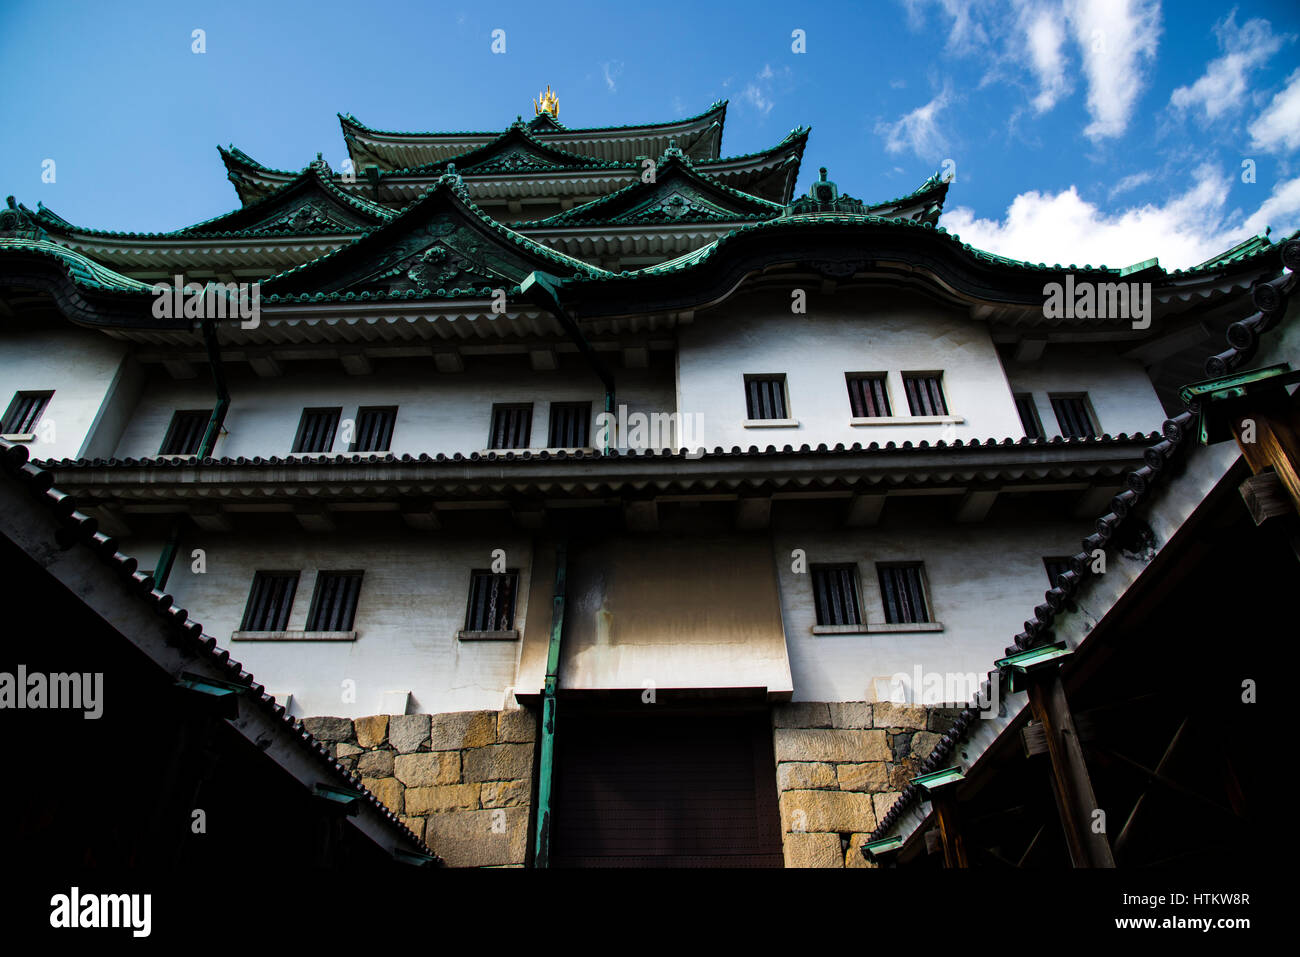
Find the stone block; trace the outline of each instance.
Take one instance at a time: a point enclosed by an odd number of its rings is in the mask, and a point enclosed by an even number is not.
[[[463,779],[468,782],[531,779],[533,752],[533,746],[525,744],[502,744],[466,751],[463,756]]]
[[[867,860],[861,849],[869,838],[869,834],[863,833],[855,833],[850,836],[849,846],[845,854],[844,867],[849,868],[857,868],[868,869],[873,868],[877,865]]]
[[[365,788],[375,794],[378,799],[393,812],[399,815],[403,813],[402,800],[403,789],[400,783],[393,778],[363,778],[362,783]]]
[[[357,769],[364,777],[392,777],[394,769],[394,752],[386,750],[379,750],[362,753],[358,758]]]
[[[779,764],[777,768],[778,787],[781,791],[805,789],[831,788],[836,786],[836,779],[833,766],[825,763],[809,762],[793,762]]]
[[[347,742],[339,742],[334,745],[334,756],[338,759],[343,759],[351,757],[361,753],[360,748]]]
[[[444,752],[427,752],[397,755],[393,763],[393,774],[407,787],[423,787],[456,784],[460,779],[460,753],[452,751]]]
[[[356,741],[362,748],[374,748],[383,744],[386,738],[389,720],[389,715],[378,715],[355,719]]]
[[[941,739],[941,735],[931,732],[921,731],[913,735],[911,746],[911,754],[918,759],[924,760],[931,752]]]
[[[836,702],[829,704],[830,719],[833,727],[841,729],[869,729],[873,727],[873,705],[865,702]]]
[[[480,801],[482,808],[525,806],[530,803],[531,781],[526,780],[514,781],[489,782],[481,785]]]
[[[878,792],[888,790],[889,782],[888,767],[885,762],[838,764],[835,769],[838,786],[841,791],[869,792]]]
[[[529,810],[526,806],[433,814],[427,819],[426,842],[450,867],[493,866],[524,863],[527,845],[527,826]]]
[[[499,712],[498,718],[497,739],[498,743],[531,743],[536,740],[537,718],[535,713],[527,710],[518,709]]]
[[[887,760],[889,755],[884,731],[872,730],[778,729],[774,733],[775,755],[777,762],[862,762]]]
[[[322,742],[338,742],[353,739],[353,725],[351,720],[345,718],[331,717],[307,717],[302,719],[303,726],[311,734]]]
[[[470,711],[432,715],[431,744],[434,751],[455,750],[482,747],[496,742],[496,711]]]
[[[788,833],[783,836],[784,863],[786,868],[837,868],[843,866],[839,835],[832,833]]]
[[[794,703],[786,703],[775,706],[772,713],[774,728],[829,728],[831,723],[828,705],[823,702],[798,702]]]
[[[952,728],[962,709],[950,708],[934,708],[929,710],[928,717],[927,730],[941,735]]]
[[[901,794],[895,790],[882,793],[877,793],[872,795],[873,807],[877,821],[882,820]]]
[[[434,786],[409,788],[406,792],[406,812],[411,815],[436,814],[443,812],[459,810],[472,810],[478,808],[479,788],[477,784]]]
[[[870,794],[821,790],[784,791],[780,796],[782,832],[858,832],[867,833],[873,830],[876,822]],[[836,856],[843,862],[837,845]]]
[[[923,729],[927,726],[927,709],[920,705],[906,705],[889,702],[876,702],[873,707],[874,728],[892,728]]]
[[[408,715],[392,716],[389,722],[388,737],[393,748],[400,753],[410,753],[418,750],[429,742],[430,730],[430,715]]]

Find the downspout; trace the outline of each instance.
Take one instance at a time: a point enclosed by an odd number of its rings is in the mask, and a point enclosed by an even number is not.
[[[553,314],[605,387],[604,412],[611,417],[614,413],[615,381],[611,370],[600,358],[583,335],[579,327],[561,304],[558,293],[563,280],[547,272],[533,271],[520,284],[521,291],[535,303]],[[611,424],[605,428],[604,456],[610,454],[610,434],[613,430]]]
[[[230,398],[223,370],[215,328],[210,317],[203,317],[201,324],[209,365],[216,393],[216,402],[195,458],[200,462],[210,454],[222,427],[230,402]],[[170,535],[159,557],[153,576],[156,590],[164,590],[173,566],[180,540],[182,528],[181,522],[178,518],[173,524]]]
[[[535,843],[534,866],[538,868],[549,868],[552,781],[554,764],[554,744],[557,700],[559,660],[564,618],[566,579],[567,548],[563,541],[556,546],[556,570],[553,596],[552,625],[548,651],[541,720],[541,737]]]

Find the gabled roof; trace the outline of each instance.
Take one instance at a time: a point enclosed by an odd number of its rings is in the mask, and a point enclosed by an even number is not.
[[[387,223],[366,233],[346,246],[312,262],[272,277],[263,284],[263,301],[318,300],[340,296],[365,299],[490,296],[496,288],[514,289],[528,273],[539,269],[569,277],[609,275],[602,270],[552,250],[492,220],[469,199],[460,178],[454,174],[444,176],[418,200]]]
[[[549,218],[525,224],[515,224],[515,228],[621,225],[654,225],[690,222],[730,223],[768,219],[779,216],[784,206],[722,185],[700,174],[680,150],[671,147],[657,163],[653,182],[637,181],[611,194]]]
[[[217,235],[235,233],[273,233],[304,234],[318,232],[357,232],[372,228],[392,218],[394,213],[385,207],[345,191],[334,183],[327,166],[318,159],[281,188],[259,200],[234,211],[174,232],[173,235]]]
[[[420,168],[422,172],[445,172],[452,168],[461,175],[485,175],[501,173],[516,173],[525,174],[535,171],[549,171],[578,168],[597,169],[621,168],[622,164],[603,161],[550,146],[536,138],[522,122],[518,121],[488,144],[469,150],[441,163],[429,164]]]
[[[46,258],[58,264],[71,282],[81,288],[112,293],[127,293],[152,295],[152,285],[122,275],[67,247],[45,239],[0,238],[0,262],[23,256],[34,256]]]

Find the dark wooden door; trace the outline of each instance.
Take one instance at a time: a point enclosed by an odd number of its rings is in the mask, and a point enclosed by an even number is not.
[[[564,709],[557,725],[556,780],[553,809],[552,864],[561,867],[779,867],[783,865],[770,720],[766,713],[743,715],[681,715],[657,713],[625,715]]]

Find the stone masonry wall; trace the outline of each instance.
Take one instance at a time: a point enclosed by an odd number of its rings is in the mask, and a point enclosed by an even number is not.
[[[363,784],[390,808],[450,866],[523,866],[526,854],[537,718],[527,709],[356,718],[316,717],[303,719],[306,729],[327,744],[339,763],[361,774]]]
[[[786,867],[870,867],[859,849],[880,820],[961,709],[952,708],[857,702],[800,702],[777,706],[773,711],[774,741],[784,854]]]

